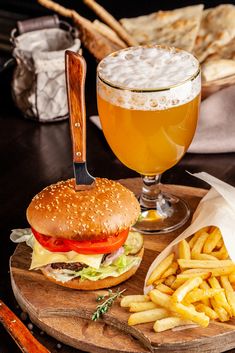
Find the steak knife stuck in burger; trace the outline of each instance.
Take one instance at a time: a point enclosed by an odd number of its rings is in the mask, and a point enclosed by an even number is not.
[[[33,198],[27,210],[27,218],[32,230],[30,242],[33,249],[30,269],[40,269],[48,279],[60,285],[76,289],[91,290],[105,288],[117,285],[127,279],[135,273],[139,266],[143,255],[143,238],[141,234],[129,231],[131,226],[137,221],[140,211],[139,203],[132,192],[117,182],[102,178],[96,178],[95,183],[92,189],[76,192],[74,186],[75,180],[71,179],[48,186]]]
[[[140,214],[140,205],[132,192],[117,182],[102,178],[94,178],[87,172],[86,163],[86,150],[85,145],[86,129],[84,87],[86,65],[84,59],[76,53],[66,51],[66,68],[68,100],[73,151],[74,170],[75,178],[59,182],[46,187],[33,198],[27,210],[27,219],[31,227],[27,234],[15,231],[11,235],[11,239],[17,242],[26,241],[33,249],[30,269],[40,269],[48,279],[60,285],[76,289],[87,290],[93,290],[115,286],[127,279],[135,273],[139,266],[143,255],[143,236],[136,232],[129,232],[130,228],[137,220]]]

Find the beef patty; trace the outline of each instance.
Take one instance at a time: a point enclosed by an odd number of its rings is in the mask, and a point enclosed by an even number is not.
[[[73,271],[79,271],[86,267],[89,267],[86,265],[78,262],[70,263],[66,263],[60,262],[58,263],[52,263],[51,266],[53,269],[65,269]]]

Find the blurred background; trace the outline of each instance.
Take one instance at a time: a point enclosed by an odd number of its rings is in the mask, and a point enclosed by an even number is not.
[[[4,266],[0,266],[0,294],[8,305],[20,316],[21,310],[16,305],[11,291],[8,270],[8,260],[14,249],[15,245],[10,243],[8,239],[10,230],[14,224],[14,228],[27,226],[25,215],[25,210],[33,195],[47,185],[62,179],[72,178],[72,160],[69,125],[67,121],[44,125],[36,122],[24,119],[19,111],[14,105],[11,94],[10,85],[13,73],[13,66],[3,70],[5,63],[11,58],[12,46],[9,40],[12,29],[16,26],[16,22],[31,18],[54,14],[40,5],[34,0],[0,0],[0,151],[0,232],[3,243],[1,244],[4,261]],[[181,184],[202,187],[209,187],[204,183],[186,175],[185,170],[190,169],[191,172],[198,172],[204,170],[217,176],[223,180],[235,185],[234,165],[234,153],[204,155],[196,154],[186,154],[179,164],[164,174],[163,179],[165,183]],[[105,177],[116,179],[139,176],[120,163],[111,151],[101,132],[92,124],[88,121],[87,132],[87,139],[90,145],[87,150],[87,162],[90,173],[96,176]],[[103,6],[117,19],[124,17],[133,17],[151,13],[158,10],[167,10],[202,3],[198,1],[177,0],[172,1],[140,0],[136,1],[118,0],[99,0],[99,3]],[[96,84],[95,79],[97,62],[85,48],[83,53],[87,62],[86,101],[87,116],[97,114],[96,99]],[[60,4],[68,8],[73,8],[81,15],[91,20],[98,17],[80,0],[59,0]],[[0,326],[0,353],[7,353],[19,352],[15,345]],[[54,352],[75,352],[75,349],[60,347],[56,341],[42,336],[39,330],[35,330],[35,334]],[[205,8],[212,7],[228,1],[204,1]],[[35,144],[41,145],[35,154]],[[71,23],[70,18],[65,20]],[[98,148],[100,153],[95,153]],[[235,4],[234,0],[229,2]],[[7,145],[7,154],[5,149]]]

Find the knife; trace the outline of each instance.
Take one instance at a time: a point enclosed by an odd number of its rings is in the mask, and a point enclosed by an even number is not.
[[[91,188],[94,186],[95,178],[88,173],[86,161],[86,121],[85,98],[85,88],[86,66],[85,60],[81,55],[68,50],[65,51],[65,65],[66,77],[67,95],[70,120],[70,125],[73,153],[73,165],[75,180],[75,190],[79,191]]]
[[[27,353],[50,353],[50,351],[48,350],[40,343],[36,339],[30,332],[16,315],[9,309],[5,303],[0,300],[0,321],[15,341],[17,345],[18,345],[22,352]]]

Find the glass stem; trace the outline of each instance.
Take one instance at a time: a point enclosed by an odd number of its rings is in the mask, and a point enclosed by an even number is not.
[[[146,209],[152,208],[156,209],[156,203],[161,193],[160,187],[161,183],[160,182],[161,174],[157,174],[159,175],[151,176],[142,176],[143,185],[142,188],[142,192],[140,198],[140,205],[144,208],[148,208]]]
[[[144,210],[148,210],[152,209],[156,211],[160,217],[164,218],[172,216],[173,212],[173,210],[170,197],[165,197],[165,196],[161,191],[161,184],[160,180],[161,178],[161,174],[153,176],[142,176],[143,183],[142,192],[140,198],[140,204],[142,209]]]

